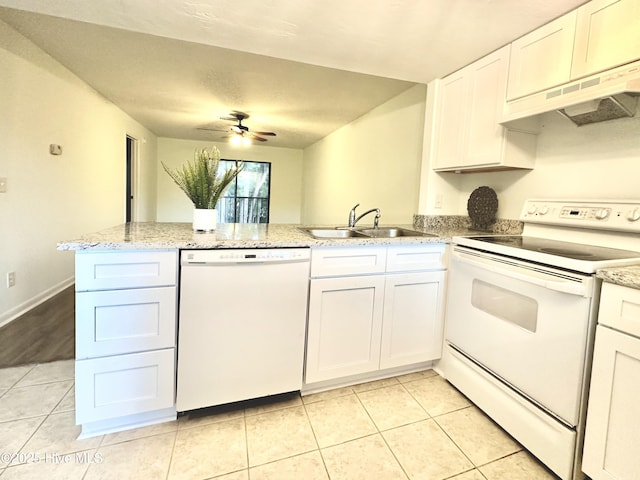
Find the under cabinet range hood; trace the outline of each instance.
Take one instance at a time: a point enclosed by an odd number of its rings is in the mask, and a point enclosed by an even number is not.
[[[637,110],[638,98],[640,94],[640,61],[629,64],[540,92],[506,102],[504,114],[500,123],[505,124],[549,112],[556,111],[579,126],[614,119],[634,116]]]

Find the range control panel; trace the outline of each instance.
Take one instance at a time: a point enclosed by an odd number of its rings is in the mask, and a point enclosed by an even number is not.
[[[530,199],[525,202],[520,218],[524,223],[535,223],[592,229],[602,229],[632,232],[640,232],[640,200],[624,202],[612,201],[580,201],[564,200]]]

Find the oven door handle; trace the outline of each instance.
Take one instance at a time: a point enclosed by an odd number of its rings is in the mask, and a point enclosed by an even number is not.
[[[515,279],[520,280],[548,289],[568,294],[591,297],[593,277],[576,277],[576,280],[551,280],[547,278],[542,278],[545,274],[541,272],[536,275],[534,272],[528,273],[521,273],[524,269],[515,265],[503,264],[488,258],[473,259],[463,253],[456,251],[452,251],[452,260],[457,260],[463,263],[472,265],[479,268]]]

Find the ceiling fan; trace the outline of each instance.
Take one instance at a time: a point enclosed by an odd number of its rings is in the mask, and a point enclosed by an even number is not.
[[[219,131],[229,131],[232,141],[235,137],[241,140],[245,139],[250,140],[254,139],[261,142],[266,142],[267,140],[262,136],[276,136],[276,132],[258,131],[254,132],[250,131],[248,127],[241,122],[249,118],[249,115],[243,112],[237,111],[232,111],[228,117],[221,117],[221,120],[233,121],[238,123],[231,126],[229,130],[214,129],[206,128],[199,128],[200,130]]]

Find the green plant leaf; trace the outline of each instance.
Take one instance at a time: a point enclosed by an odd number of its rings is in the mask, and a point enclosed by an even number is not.
[[[214,145],[209,152],[206,148],[195,150],[193,161],[188,161],[179,168],[172,169],[162,162],[162,166],[167,173],[192,202],[196,209],[215,209],[220,198],[242,170],[244,165],[241,161],[237,167],[230,168],[224,172],[218,173],[220,158],[219,150]]]

